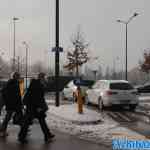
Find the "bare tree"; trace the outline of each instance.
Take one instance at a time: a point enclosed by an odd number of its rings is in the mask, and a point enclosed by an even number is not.
[[[1,55],[0,57],[0,77],[2,78],[9,77],[9,75],[11,71],[11,67],[10,67],[8,62],[5,61],[2,57]]]
[[[67,56],[68,62],[65,66],[64,64],[64,68],[65,68],[70,71],[74,71],[72,70],[76,69],[76,76],[79,76],[79,67],[81,66],[88,61],[89,57],[88,59],[88,53],[87,49],[89,45],[85,40],[83,36],[83,34],[80,30],[79,28],[77,32],[77,33],[73,35],[72,39],[71,37],[72,49],[71,47],[67,53]]]
[[[106,67],[105,76],[104,75],[105,79],[110,79],[111,78],[111,74],[110,71],[111,73],[109,66]]]
[[[41,72],[46,72],[46,70],[43,65],[41,61],[37,61],[36,63],[31,66],[31,72],[34,74]]]
[[[144,54],[143,55],[143,61],[141,61],[139,62],[141,70],[144,72],[149,73],[150,69],[150,50],[145,50]]]
[[[143,60],[141,60],[139,61],[139,65],[140,71],[144,72],[145,74],[146,76],[147,74],[147,80],[150,80],[150,74],[149,76],[150,68],[150,50],[145,50],[143,54]]]

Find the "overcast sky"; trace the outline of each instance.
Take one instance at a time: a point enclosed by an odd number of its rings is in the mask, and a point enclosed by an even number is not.
[[[133,15],[134,11],[140,14],[130,22],[128,26],[128,66],[130,69],[136,66],[141,58],[144,50],[150,48],[150,22],[149,18],[150,10],[150,0],[60,0],[60,45],[64,48],[64,52],[60,55],[62,64],[64,63],[64,58],[66,54],[66,50],[70,45],[70,38],[73,33],[75,33],[79,25],[80,25],[82,32],[84,32],[85,39],[90,43],[90,48],[89,46],[91,56],[99,56],[99,62],[104,65],[112,65],[115,59],[120,58],[115,61],[117,69],[123,67],[125,55],[125,25],[116,22],[117,19],[126,20]],[[51,61],[51,67],[54,63],[54,55],[51,51],[51,48],[55,46],[55,0],[0,0],[0,49],[6,52],[3,57],[9,59],[13,54],[13,23],[12,19],[14,16],[20,18],[16,23],[16,55],[20,55],[25,56],[25,48],[21,41],[26,41],[30,48],[30,64],[38,60],[44,61],[46,65]],[[51,60],[48,60],[48,57],[45,55],[49,55]]]

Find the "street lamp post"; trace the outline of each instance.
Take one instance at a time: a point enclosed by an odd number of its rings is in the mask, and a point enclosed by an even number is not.
[[[59,104],[59,75],[60,77],[59,68],[59,52],[62,52],[63,50],[63,48],[59,47],[59,0],[56,0],[56,16],[55,20],[56,18],[55,22],[56,28],[56,30],[55,34],[56,32],[55,42],[55,46],[52,50],[54,53],[55,51],[55,74],[56,88],[56,99],[55,104],[58,108]]]
[[[93,70],[94,78],[95,82],[97,79],[97,71],[99,70]]]
[[[29,46],[28,45],[24,40],[23,43],[25,45],[26,51],[26,71],[25,75],[26,81],[26,91],[27,89],[27,85],[28,71],[28,50]]]
[[[128,52],[127,54],[128,44],[128,38],[127,40],[128,36],[128,25],[134,17],[138,16],[138,13],[134,13],[127,21],[119,20],[117,20],[117,22],[125,24],[126,30],[126,45],[125,58],[125,80],[128,80],[127,71],[127,64],[128,66],[127,61],[127,56]]]
[[[16,70],[15,65],[15,54],[16,54],[15,50],[16,46],[16,34],[15,36],[16,32],[15,29],[16,31],[16,25],[15,24],[18,19],[19,21],[19,18],[13,17],[14,30],[14,34],[13,47],[13,60],[12,71],[15,71]]]
[[[20,70],[20,57],[18,55],[17,59],[18,69],[17,68],[19,74]]]
[[[59,76],[59,51],[60,50],[56,50],[55,55],[55,74],[56,88],[56,106],[59,106],[59,80],[58,82]],[[56,49],[59,48],[59,0],[56,0],[56,40],[55,38],[56,42],[55,44],[56,48]]]

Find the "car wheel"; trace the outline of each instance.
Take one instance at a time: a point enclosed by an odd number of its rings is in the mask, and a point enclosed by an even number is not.
[[[134,111],[136,109],[136,105],[129,105],[129,109],[132,111]]]
[[[98,108],[101,112],[104,108],[103,102],[101,98],[99,98],[98,101]]]

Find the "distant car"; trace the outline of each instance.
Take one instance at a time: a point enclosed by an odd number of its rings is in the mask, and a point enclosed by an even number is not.
[[[139,94],[140,95],[139,100],[148,100],[149,102],[150,98],[150,83],[147,83],[143,85],[138,85],[134,87],[137,89],[137,90]]]
[[[150,83],[148,84],[140,85],[135,87],[139,93],[150,93]]]
[[[67,99],[69,100],[76,101],[77,97],[76,91],[77,89],[77,84],[76,80],[73,80],[69,82],[64,88],[62,92],[63,99]],[[80,85],[83,98],[84,100],[85,98],[86,90],[91,86],[93,85],[94,81],[90,80],[81,80],[81,81]]]
[[[101,109],[101,110],[105,107],[111,106],[115,106],[114,105],[119,107],[128,106],[132,110],[134,110],[138,104],[138,93],[136,89],[127,81],[123,80],[98,80],[92,87],[91,89],[87,90],[86,101],[88,103],[92,103],[98,105],[99,109]]]

